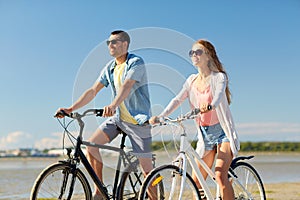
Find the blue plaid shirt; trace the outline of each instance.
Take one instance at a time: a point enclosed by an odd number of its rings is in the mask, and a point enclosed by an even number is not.
[[[151,112],[150,98],[149,95],[147,74],[144,62],[142,58],[137,56],[133,54],[128,54],[125,65],[125,71],[123,72],[122,83],[127,79],[135,80],[136,81],[132,88],[128,97],[124,101],[125,106],[129,112],[140,125],[146,122],[150,118]],[[116,64],[115,59],[108,63],[102,71],[98,79],[106,88],[110,83],[114,97],[116,97],[116,89],[114,83],[114,71]],[[119,114],[120,110],[117,107],[116,113],[119,119]]]

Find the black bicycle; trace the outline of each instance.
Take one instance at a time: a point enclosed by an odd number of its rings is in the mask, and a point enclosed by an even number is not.
[[[73,119],[70,123],[66,123],[59,120],[64,129],[64,134],[76,140],[73,144],[74,148],[74,154],[71,148],[67,148],[67,159],[59,161],[45,168],[40,174],[36,180],[32,189],[30,200],[41,200],[64,199],[71,200],[81,199],[92,200],[92,191],[88,180],[83,172],[80,168],[80,163],[82,163],[84,167],[102,194],[104,199],[137,199],[144,177],[144,176],[140,169],[138,159],[131,151],[125,153],[125,143],[126,133],[121,131],[122,136],[120,148],[106,145],[100,145],[84,141],[82,136],[83,134],[84,123],[82,119],[83,117],[91,115],[102,116],[103,109],[89,109],[82,114],[76,113],[72,113],[69,115],[63,112],[62,114]],[[82,146],[91,146],[116,152],[120,153],[119,154],[112,190],[109,190],[97,176],[87,159],[82,150]],[[74,120],[78,122],[80,129],[77,138],[70,133],[67,129],[70,124]],[[121,168],[122,164],[125,170],[121,175]],[[155,159],[153,155],[153,164],[154,166]]]

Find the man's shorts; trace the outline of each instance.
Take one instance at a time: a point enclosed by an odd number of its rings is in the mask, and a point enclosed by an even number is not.
[[[200,128],[204,142],[206,151],[213,150],[214,150],[217,145],[225,142],[229,142],[229,140],[227,137],[220,124],[214,124],[216,125],[208,126],[200,126]]]
[[[109,138],[110,142],[120,134],[121,130],[127,134],[129,138],[132,145],[133,151],[134,154],[138,157],[146,158],[150,158],[152,157],[151,148],[152,139],[151,132],[151,127],[149,124],[141,125],[136,125],[129,123],[123,121],[118,119],[114,116],[109,118],[102,123],[99,128],[104,132],[106,133]]]

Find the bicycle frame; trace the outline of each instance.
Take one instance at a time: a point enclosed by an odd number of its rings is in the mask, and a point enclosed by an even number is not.
[[[79,134],[76,140],[77,142],[75,148],[74,157],[75,158],[71,159],[70,154],[69,156],[71,160],[75,160],[79,163],[78,157],[80,159],[87,171],[90,176],[98,188],[105,197],[106,199],[110,198],[107,190],[105,186],[102,182],[98,177],[83,152],[81,148],[81,145],[96,147],[100,149],[103,149],[118,152],[119,154],[117,166],[115,173],[114,185],[113,190],[113,199],[117,198],[116,197],[117,190],[120,173],[121,166],[123,161],[124,168],[125,167],[129,166],[133,168],[134,168],[134,163],[132,163],[126,154],[124,150],[125,144],[124,146],[126,135],[127,134],[121,131],[122,135],[122,137],[120,147],[116,147],[105,145],[103,145],[97,144],[82,140],[82,136],[84,127],[84,123],[81,118],[84,115],[79,115],[78,113],[74,113],[73,118],[77,119],[80,129]],[[76,163],[74,166],[73,164],[73,169],[76,168]],[[92,110],[93,109],[86,111],[86,113]]]
[[[187,140],[187,136],[185,128],[181,122],[179,122],[179,124],[183,130],[183,133],[180,134],[180,146],[179,153],[175,160],[174,159],[173,164],[179,163],[179,166],[182,170],[182,178],[181,187],[179,195],[179,199],[181,199],[183,192],[183,186],[185,183],[187,168],[187,162],[190,164],[195,173],[197,178],[206,194],[207,198],[212,200],[214,199],[212,194],[209,188],[208,187],[206,182],[200,171],[196,162],[195,159],[199,160],[198,161],[208,174],[217,186],[217,192],[216,197],[220,197],[219,187],[217,183],[215,181],[215,176],[213,172],[196,152],[191,145]]]
[[[117,166],[115,173],[114,185],[113,190],[113,199],[114,199],[117,192],[118,182],[121,170],[120,171],[122,163],[120,162],[124,161],[123,162],[124,167],[130,166],[130,167],[134,168],[134,165],[130,160],[126,154],[124,150],[125,145],[124,145],[126,134],[122,132],[123,135],[120,147],[116,147],[105,145],[96,144],[85,141],[82,141],[82,144],[86,146],[91,146],[96,147],[100,149],[108,150],[118,152],[119,154]],[[107,193],[105,186],[103,184],[98,178],[98,177],[93,175],[93,171],[95,170],[90,171],[89,169],[93,169],[92,168],[85,156],[84,155],[80,155],[80,157],[84,165],[92,178],[96,178],[94,179],[93,179],[99,189],[102,187],[106,192]],[[81,149],[80,148],[81,153],[83,153]],[[86,159],[84,162],[83,159]],[[126,162],[127,160],[127,164]]]
[[[181,121],[177,122],[183,130],[183,133],[180,134],[180,147],[178,156],[174,159],[173,164],[175,166],[177,162],[178,167],[183,170],[182,171],[181,173],[182,177],[181,186],[179,195],[179,199],[181,199],[182,198],[183,190],[185,182],[187,170],[187,162],[188,162],[194,171],[197,178],[203,189],[208,200],[221,199],[220,188],[215,179],[215,175],[213,172],[207,165],[187,140],[187,136],[185,128]],[[196,160],[197,160],[213,181],[216,186],[216,197],[214,198],[205,180],[200,171],[196,162]],[[229,174],[231,179],[235,182],[250,196],[252,196],[239,181],[232,171],[229,170]],[[171,193],[172,194],[174,188],[172,186]],[[171,183],[175,185],[175,182]]]
[[[205,170],[208,174],[212,180],[213,180],[217,187],[216,193],[216,197],[217,199],[221,199],[220,188],[216,181],[215,180],[215,175],[213,172],[200,157],[198,153],[194,150],[190,144],[190,143],[185,140],[184,141],[185,146],[188,146],[189,150],[186,153],[187,156],[186,156],[190,164],[195,172],[198,179],[208,199],[214,199],[212,194],[206,183],[206,182],[201,173],[194,158],[198,159],[197,160],[200,164]],[[245,187],[241,184],[237,178],[233,173],[233,172],[229,170],[228,173],[229,174],[232,181],[239,185],[239,187],[243,189],[247,194],[249,196],[251,196],[251,192],[250,194]]]

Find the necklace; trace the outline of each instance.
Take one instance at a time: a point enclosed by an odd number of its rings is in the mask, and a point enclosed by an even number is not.
[[[210,78],[211,78],[210,74],[206,76],[203,74],[204,75],[199,74],[197,77],[195,82],[197,90],[201,92],[202,92],[207,89],[207,88],[210,84]]]

